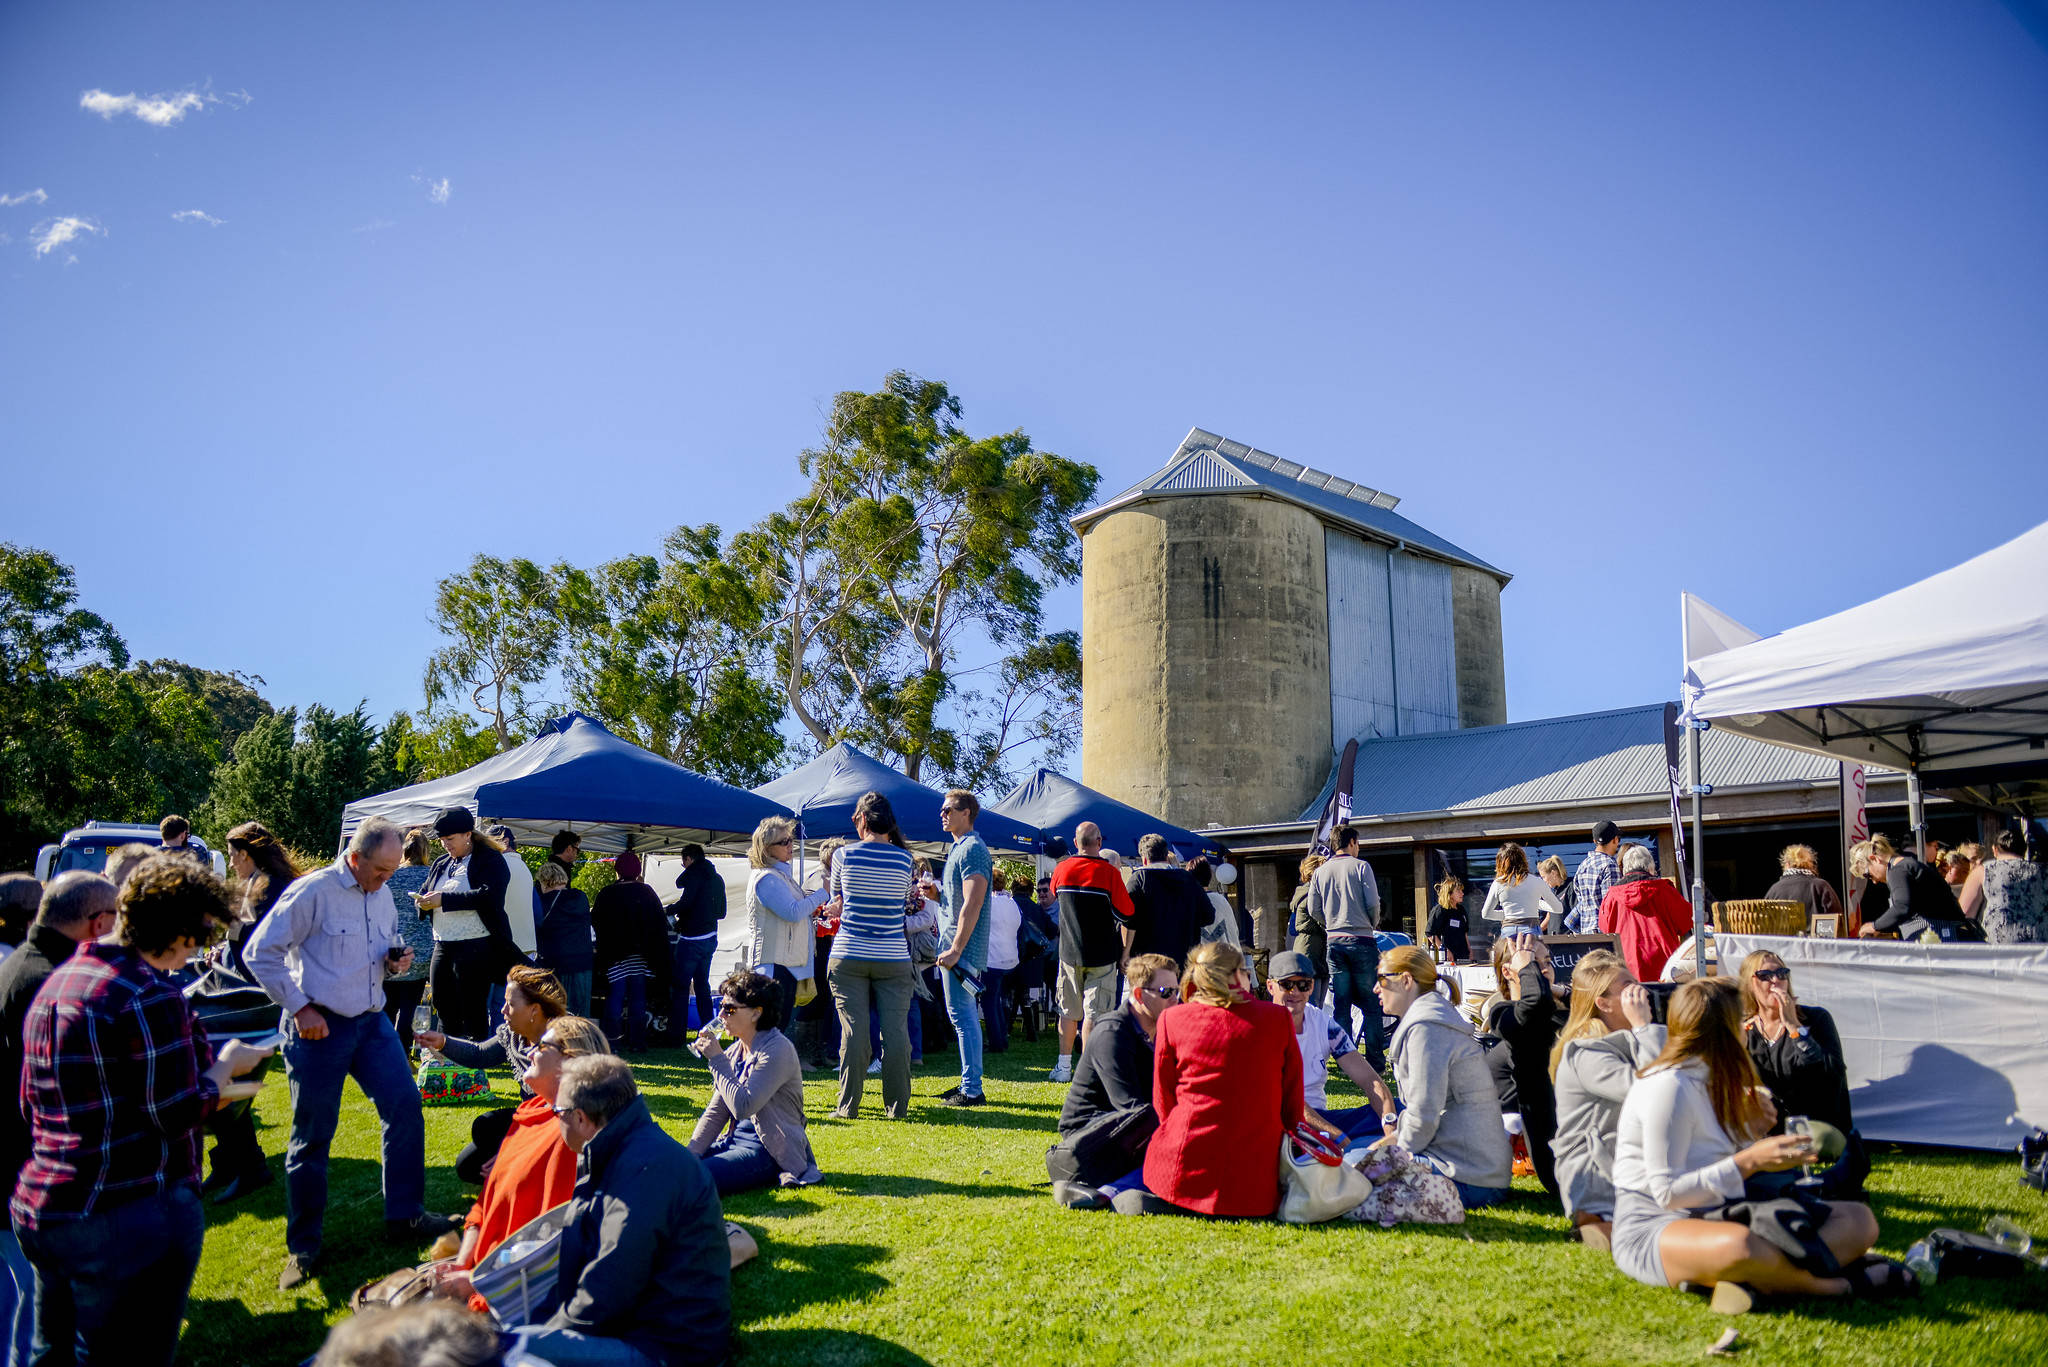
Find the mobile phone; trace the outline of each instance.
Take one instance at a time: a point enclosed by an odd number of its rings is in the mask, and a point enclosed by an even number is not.
[[[1649,1004],[1653,1023],[1666,1024],[1670,1001],[1673,995],[1682,984],[1658,981],[1641,983],[1649,999]]]

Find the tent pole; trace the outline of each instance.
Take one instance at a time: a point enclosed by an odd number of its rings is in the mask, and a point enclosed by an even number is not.
[[[1703,794],[1709,790],[1702,784],[1701,732],[1706,723],[1699,718],[1687,717],[1688,762],[1692,825],[1692,875],[1691,898],[1693,910],[1693,931],[1695,950],[1695,977],[1706,977],[1706,908],[1703,875],[1704,856],[1703,839]]]
[[[1920,774],[1916,763],[1911,763],[1907,771],[1907,790],[1912,851],[1916,858],[1925,860],[1927,848],[1924,802]]]

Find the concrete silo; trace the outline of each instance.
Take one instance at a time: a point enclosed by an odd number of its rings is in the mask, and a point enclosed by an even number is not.
[[[1196,429],[1155,475],[1074,519],[1083,539],[1083,781],[1126,802],[1187,826],[1294,819],[1323,784],[1334,747],[1355,736],[1411,734],[1505,721],[1499,599],[1507,575],[1394,513],[1394,497]]]

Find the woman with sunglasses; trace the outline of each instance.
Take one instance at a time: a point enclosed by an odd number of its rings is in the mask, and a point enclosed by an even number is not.
[[[752,867],[747,898],[751,924],[749,963],[771,977],[783,993],[777,1021],[792,1019],[799,981],[814,977],[814,914],[833,900],[826,887],[807,893],[796,884],[791,862],[795,848],[795,825],[785,818],[764,818],[753,834],[748,858]]]
[[[823,1180],[807,1138],[803,1105],[802,1066],[794,1045],[780,1030],[781,994],[775,982],[759,973],[739,969],[721,983],[720,1016],[705,1026],[692,1046],[710,1069],[714,1095],[694,1128],[688,1147],[704,1161],[722,1199],[738,1192],[777,1185],[800,1186]],[[721,1023],[735,1037],[734,1049],[726,1051],[719,1039]]]
[[[1849,1141],[1841,1158],[1821,1173],[1823,1196],[1830,1199],[1861,1199],[1870,1166],[1868,1152],[1854,1129],[1844,1053],[1837,1030],[1827,1010],[1799,1004],[1793,989],[1790,969],[1773,952],[1757,951],[1746,956],[1740,968],[1744,1042],[1760,1078],[1770,1090],[1780,1116],[1801,1115],[1826,1122],[1842,1132]]]
[[[472,1293],[469,1272],[519,1228],[570,1198],[576,1181],[577,1154],[563,1141],[555,1115],[562,1065],[568,1058],[612,1052],[608,1040],[593,1020],[563,1014],[550,1020],[527,1056],[521,1081],[530,1095],[514,1111],[480,1195],[467,1216],[458,1255],[436,1269],[435,1292],[440,1296],[465,1300],[481,1312],[485,1307]]]
[[[1391,1135],[1399,1144],[1453,1182],[1467,1210],[1493,1204],[1507,1197],[1512,1175],[1511,1145],[1501,1121],[1501,1104],[1488,1063],[1465,1018],[1456,1009],[1460,992],[1456,981],[1441,977],[1426,951],[1409,944],[1391,949],[1381,960],[1376,990],[1385,1013],[1400,1018],[1389,1048],[1397,1093],[1404,1107]],[[1440,981],[1449,995],[1438,994]]]

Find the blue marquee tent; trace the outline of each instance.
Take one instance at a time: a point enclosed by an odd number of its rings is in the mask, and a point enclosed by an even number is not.
[[[889,800],[905,840],[918,844],[943,844],[949,841],[938,816],[944,793],[922,785],[842,741],[791,773],[753,790],[758,795],[796,811],[806,840],[853,837],[852,812],[858,799],[870,790],[879,792]],[[984,808],[975,828],[994,852],[1034,852],[1040,843],[1036,828]]]
[[[1105,846],[1127,856],[1136,856],[1138,838],[1149,833],[1161,834],[1187,859],[1206,853],[1212,860],[1221,858],[1222,848],[1214,839],[1172,824],[1109,797],[1055,771],[1041,768],[987,810],[1007,816],[1038,830],[1045,838],[1059,837],[1072,846],[1074,829],[1081,821],[1092,821],[1102,830]]]
[[[693,772],[615,736],[597,720],[577,711],[546,722],[534,739],[458,773],[352,802],[343,813],[342,841],[368,816],[383,816],[404,827],[429,823],[444,808],[465,805],[482,820],[506,824],[523,843],[548,840],[557,830],[571,829],[583,836],[585,852],[664,852],[689,843],[739,845],[763,818],[790,815],[790,810],[772,800]]]

